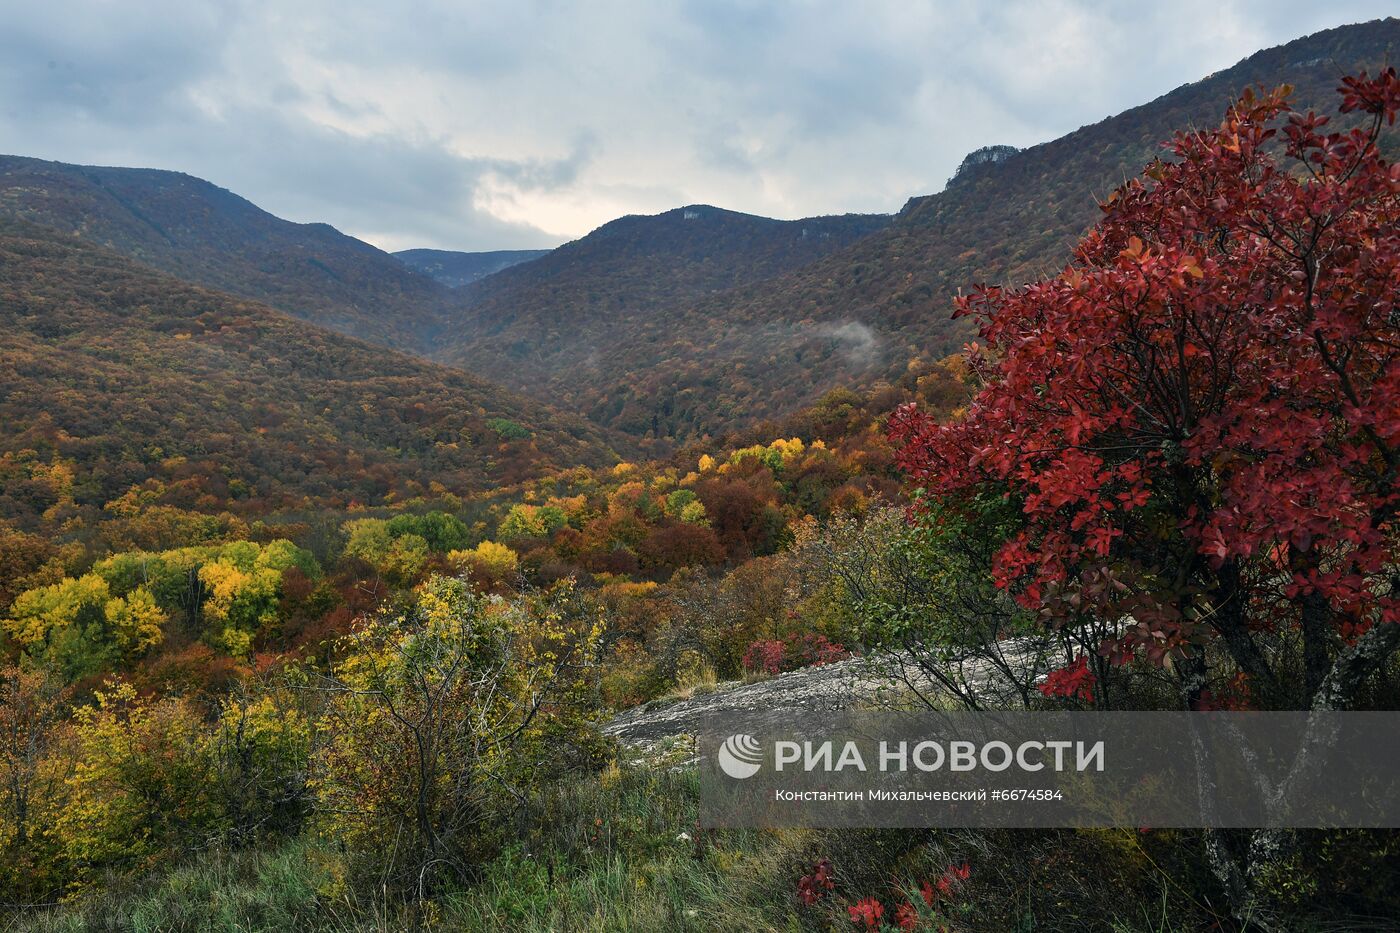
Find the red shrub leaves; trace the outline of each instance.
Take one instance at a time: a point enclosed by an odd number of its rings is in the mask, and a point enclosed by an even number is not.
[[[1116,664],[1138,655],[1160,665],[1170,657],[1204,665],[1203,644],[1217,636],[1257,687],[1273,678],[1252,637],[1258,630],[1298,625],[1306,638],[1307,702],[1315,701],[1338,650],[1334,639],[1355,640],[1376,624],[1400,622],[1400,589],[1390,583],[1397,561],[1400,453],[1400,168],[1386,161],[1375,141],[1400,107],[1400,81],[1391,71],[1345,79],[1341,110],[1366,115],[1360,127],[1324,134],[1327,117],[1288,113],[1287,89],[1243,96],[1217,130],[1178,135],[1172,163],[1157,162],[1109,199],[1104,220],[1078,246],[1072,264],[1057,277],[1018,289],[984,288],[959,302],[959,313],[977,315],[990,352],[970,359],[986,383],[963,420],[942,426],[909,405],[890,420],[901,466],[918,486],[948,502],[988,491],[1019,502],[1024,523],[996,555],[995,581],[1058,625],[1088,614],[1132,623],[1100,648]],[[1048,686],[1085,693],[1085,677],[1069,671]],[[1278,164],[1268,144],[1280,135],[1290,165]]]
[[[946,899],[952,897],[964,882],[970,878],[970,863],[964,862],[959,866],[949,865],[941,875],[936,885],[936,896]],[[924,895],[927,905],[932,906],[929,892],[925,891]]]
[[[797,638],[789,638],[788,643],[789,654],[795,661],[797,666],[820,666],[836,662],[849,657],[849,653],[845,647],[839,643],[831,642],[825,635],[810,633]]]
[[[790,636],[785,639],[759,639],[750,644],[742,659],[744,669],[751,672],[773,675],[807,666],[820,666],[849,658],[849,652],[841,644],[830,641],[826,636],[814,633],[799,636]]]
[[[851,921],[857,925],[869,930],[879,930],[885,908],[874,896],[865,898],[847,908]]]
[[[1087,660],[1082,654],[1068,666],[1051,672],[1039,688],[1046,697],[1059,697],[1079,699],[1086,703],[1092,703],[1094,699],[1094,687],[1097,677],[1088,669]]]
[[[964,861],[961,865],[948,865],[935,883],[925,880],[920,884],[919,893],[927,910],[934,911],[936,906],[954,901],[960,888],[971,877],[970,865]],[[851,922],[862,929],[873,930],[884,929],[883,921],[886,911],[884,904],[876,896],[866,896],[846,908]],[[828,880],[823,887],[812,883],[818,877],[829,878],[830,863],[824,859],[817,863],[817,871],[799,881],[799,895],[805,904],[812,904],[822,898],[834,885]],[[898,902],[893,915],[893,926],[900,930],[914,930],[922,928],[927,915],[921,913],[913,900],[906,898]],[[823,866],[829,871],[826,875],[820,874]],[[948,929],[940,921],[937,929]],[[935,911],[934,920],[940,915]]]
[[[822,858],[815,865],[812,873],[804,876],[799,880],[797,889],[799,898],[804,905],[811,905],[823,898],[834,888],[833,871],[832,865],[828,859]]]
[[[774,639],[754,641],[745,652],[742,662],[746,671],[776,675],[784,670],[786,647],[784,642]]]

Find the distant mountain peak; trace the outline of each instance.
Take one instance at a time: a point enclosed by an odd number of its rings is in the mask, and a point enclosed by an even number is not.
[[[451,288],[457,288],[467,285],[516,265],[534,260],[548,254],[552,250],[506,250],[470,252],[420,248],[398,251],[392,254],[399,261]]]

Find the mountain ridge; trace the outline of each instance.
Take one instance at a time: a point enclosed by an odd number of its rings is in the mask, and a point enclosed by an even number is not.
[[[971,320],[950,321],[954,296],[979,283],[1018,284],[1055,271],[1068,259],[1071,247],[1099,215],[1099,199],[1140,171],[1177,129],[1218,124],[1237,93],[1254,84],[1294,84],[1296,106],[1332,113],[1336,107],[1335,88],[1344,74],[1362,68],[1374,69],[1400,56],[1400,20],[1393,18],[1327,30],[1252,54],[1231,67],[1078,130],[986,165],[938,193],[912,198],[885,228],[801,267],[727,292],[669,306],[664,316],[639,317],[588,360],[551,376],[548,392],[568,392],[570,407],[632,434],[678,440],[703,436],[792,411],[838,385],[872,386],[901,374],[912,359],[937,359],[960,348],[974,331]]]
[[[206,511],[256,501],[259,509],[349,505],[424,494],[431,489],[464,494],[583,464],[608,465],[620,457],[608,432],[463,372],[302,322],[264,305],[195,286],[52,228],[0,219],[0,480],[0,514],[33,523],[54,504],[39,497],[25,470],[66,462],[76,467],[78,504],[96,508],[134,487],[158,483],[163,502]]]
[[[1234,65],[1063,136],[1017,151],[995,146],[971,153],[941,192],[911,197],[896,215],[835,215],[783,221],[701,204],[618,218],[554,250],[450,288],[394,256],[321,224],[293,224],[218,186],[182,173],[69,165],[19,157],[0,157],[0,214],[43,223],[199,285],[256,300],[302,319],[461,368],[661,447],[741,428],[794,411],[836,386],[871,387],[898,377],[912,361],[936,359],[959,349],[972,332],[972,322],[949,320],[954,296],[979,282],[1017,284],[1055,271],[1099,212],[1098,200],[1139,169],[1179,127],[1215,125],[1240,89],[1255,84],[1295,83],[1299,106],[1332,111],[1340,75],[1391,60],[1400,44],[1400,21],[1393,18],[1319,32],[1249,56]],[[497,256],[443,252],[445,258]]]
[[[268,304],[293,316],[355,336],[402,349],[419,349],[438,327],[437,309],[450,290],[382,251],[321,222],[301,224],[279,218],[236,193],[188,173],[156,169],[77,165],[19,156],[0,156],[0,214],[50,227],[123,254],[148,267],[196,284]]]
[[[529,391],[557,398],[568,410],[583,411],[570,381],[580,365],[587,369],[589,359],[620,339],[641,320],[658,319],[672,306],[724,292],[798,268],[888,225],[890,215],[838,215],[791,220],[766,218],[703,204],[690,204],[653,215],[628,215],[614,220],[536,260],[504,270],[459,289],[459,303],[443,335],[444,346],[434,357]]]

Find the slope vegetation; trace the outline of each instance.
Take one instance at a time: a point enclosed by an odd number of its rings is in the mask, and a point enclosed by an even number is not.
[[[191,508],[246,507],[250,511],[311,504],[342,505],[420,494],[436,484],[450,492],[468,492],[579,464],[607,464],[615,458],[600,431],[463,373],[305,324],[267,307],[185,284],[58,232],[13,221],[0,221],[0,515],[28,523],[54,504],[66,482],[77,504],[101,504],[150,479],[167,485],[166,501]]]
[[[436,326],[436,309],[449,289],[374,247],[323,224],[298,224],[279,219],[227,190],[186,174],[159,170],[81,166],[12,156],[0,156],[0,216],[29,221],[70,233],[190,282],[266,303],[295,316],[377,343],[412,349],[426,340]]]
[[[596,388],[617,376],[651,369],[665,341],[638,343],[633,337],[645,321],[664,328],[674,309],[738,287],[766,280],[811,263],[888,225],[886,215],[852,215],[780,221],[694,204],[658,215],[622,217],[532,262],[504,270],[459,290],[461,306],[446,336],[440,358],[577,410],[590,407]],[[620,369],[607,373],[596,365],[601,354],[621,347]]]
[[[621,263],[615,270],[593,261],[591,287],[580,290],[562,265],[592,237],[517,271],[532,278],[527,287],[507,272],[493,278],[472,310],[480,317],[467,331],[481,346],[456,349],[448,357],[473,363],[495,354],[501,363],[490,371],[509,385],[559,398],[602,423],[639,435],[683,440],[791,411],[838,384],[869,384],[895,377],[916,357],[935,359],[958,348],[972,334],[970,321],[950,321],[954,296],[978,283],[1020,284],[1064,264],[1074,240],[1098,218],[1098,201],[1154,157],[1175,130],[1216,125],[1238,92],[1252,85],[1294,84],[1298,106],[1331,110],[1339,76],[1363,68],[1374,69],[1400,56],[1400,20],[1390,19],[1330,30],[1252,55],[1235,66],[1057,140],[967,167],[941,193],[911,199],[893,222],[850,245],[771,277],[709,276],[705,284],[730,291],[680,298],[667,281],[688,274],[659,264],[637,267],[639,286],[655,280],[653,300],[638,308],[631,283],[612,284],[635,268]],[[581,345],[570,352],[568,340],[581,333]]]

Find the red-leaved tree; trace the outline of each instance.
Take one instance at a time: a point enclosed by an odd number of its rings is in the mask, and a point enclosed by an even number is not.
[[[963,420],[945,426],[906,406],[890,422],[901,465],[917,487],[946,505],[992,493],[1019,504],[1024,524],[995,557],[995,581],[1065,632],[1095,632],[1071,666],[1048,683],[1080,696],[1092,696],[1093,670],[1104,673],[1137,657],[1174,671],[1185,703],[1199,707],[1228,682],[1244,682],[1255,702],[1278,707],[1346,708],[1400,645],[1400,491],[1400,167],[1387,161],[1377,143],[1400,109],[1400,79],[1390,70],[1345,79],[1340,90],[1344,129],[1332,132],[1324,115],[1289,112],[1289,88],[1241,97],[1216,130],[1178,134],[1169,160],[1156,162],[1104,204],[1105,218],[1079,243],[1072,262],[1058,277],[1016,289],[984,288],[960,302],[959,313],[979,315],[986,351],[971,348],[983,388]]]

